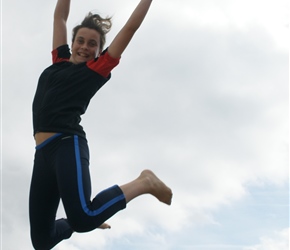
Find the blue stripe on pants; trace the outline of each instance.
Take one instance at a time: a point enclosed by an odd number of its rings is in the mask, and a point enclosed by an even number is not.
[[[74,137],[75,154],[77,167],[77,172],[78,188],[81,205],[85,213],[89,216],[95,216],[101,213],[111,206],[120,201],[125,199],[124,193],[116,197],[104,204],[99,208],[93,211],[88,208],[87,205],[84,194],[83,186],[82,171],[81,160],[79,146],[79,142],[78,137],[76,134]],[[108,190],[111,188],[107,189]]]

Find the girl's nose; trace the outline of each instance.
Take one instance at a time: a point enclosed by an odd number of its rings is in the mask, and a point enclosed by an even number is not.
[[[88,49],[88,47],[86,43],[83,43],[81,47],[83,49]]]

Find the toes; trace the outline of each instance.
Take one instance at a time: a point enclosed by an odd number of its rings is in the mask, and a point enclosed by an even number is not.
[[[111,227],[109,224],[105,223],[102,224],[97,228],[102,229],[110,229]]]

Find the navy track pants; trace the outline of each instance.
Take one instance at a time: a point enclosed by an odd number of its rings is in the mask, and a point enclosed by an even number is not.
[[[74,231],[79,232],[87,232],[96,228],[117,212],[126,207],[125,197],[119,186],[115,185],[99,193],[91,201],[91,185],[89,169],[89,151],[86,139],[75,135],[69,135],[57,134],[36,147],[33,171],[30,190],[29,205],[29,209],[31,236],[32,243],[35,249],[40,250],[46,250],[51,248],[61,241],[70,237]],[[60,199],[62,199],[67,218],[55,220],[56,214]]]

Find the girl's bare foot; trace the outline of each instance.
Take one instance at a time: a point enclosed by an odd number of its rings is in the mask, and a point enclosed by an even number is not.
[[[139,179],[144,181],[148,187],[148,193],[152,194],[154,196],[160,201],[166,204],[170,205],[171,203],[172,197],[173,195],[171,189],[164,184],[151,170],[145,170],[140,174]]]
[[[121,186],[120,187],[126,199],[127,203],[131,201],[133,199],[141,195],[146,194],[150,194],[154,196],[160,201],[166,204],[171,205],[172,193],[171,189],[164,184],[152,171],[148,170],[143,170],[145,171],[142,171],[138,178],[128,183]]]

